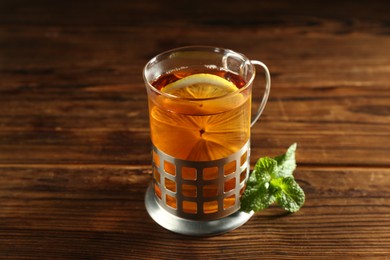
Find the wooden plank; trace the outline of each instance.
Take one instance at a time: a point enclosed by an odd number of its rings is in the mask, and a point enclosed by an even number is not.
[[[141,72],[145,63],[158,53],[175,47],[200,43],[229,48],[243,53],[250,58],[263,60],[271,69],[279,85],[289,87],[293,86],[332,87],[350,85],[359,87],[368,85],[387,86],[384,81],[389,71],[388,60],[390,38],[383,35],[357,30],[347,35],[339,35],[335,33],[317,31],[305,33],[290,31],[278,27],[271,30],[261,27],[254,30],[237,30],[234,34],[238,37],[231,37],[232,32],[227,30],[216,31],[213,27],[200,28],[194,27],[188,29],[188,34],[183,34],[181,28],[172,28],[162,33],[135,27],[101,28],[90,27],[72,28],[54,26],[50,27],[40,27],[0,26],[0,58],[0,68],[5,77],[0,84],[8,88],[20,85],[31,88],[61,86],[65,87],[71,85],[75,86],[121,84],[142,84]],[[60,57],[56,57],[55,51],[67,54]],[[29,43],[29,48],[20,49],[25,43]],[[216,38],[210,38],[210,34],[216,34]],[[284,40],[288,36],[288,46]],[[383,30],[388,28],[383,24]],[[8,77],[14,80],[9,82]]]
[[[88,164],[151,165],[149,133],[113,131],[111,132],[25,132],[0,134],[1,145],[0,160],[1,164]],[[386,135],[369,138],[365,135],[346,135],[324,134],[279,133],[272,134],[252,135],[252,151],[251,160],[252,166],[259,157],[268,156],[275,156],[284,152],[290,144],[297,142],[299,146],[297,153],[298,163],[320,165],[384,166],[388,167],[389,163],[388,155],[390,148],[388,144],[389,137]],[[366,141],[364,145],[360,142],[363,138]]]
[[[239,3],[201,0],[194,3],[186,3],[174,0],[162,1],[133,1],[117,0],[110,3],[103,1],[75,1],[55,4],[51,1],[43,0],[28,2],[21,0],[2,1],[0,7],[0,23],[11,25],[15,24],[22,25],[44,26],[51,25],[82,27],[80,26],[137,26],[157,28],[167,26],[171,28],[179,25],[188,28],[195,26],[209,26],[235,28],[271,27],[299,27],[303,30],[336,29],[338,33],[343,34],[350,32],[337,26],[371,31],[388,19],[389,2],[385,0],[379,0],[374,3],[369,1],[344,1],[340,2],[308,1],[300,1],[299,5],[286,1],[275,1],[271,3],[253,0],[245,1]],[[325,27],[323,21],[324,17],[335,23]],[[369,27],[365,24],[357,21],[366,21]]]
[[[142,259],[199,259],[210,258],[217,259],[238,258],[242,259],[265,258],[283,258],[310,259],[314,257],[337,258],[386,258],[390,252],[390,172],[388,168],[366,169],[347,167],[328,168],[298,167],[295,175],[307,195],[306,204],[297,214],[286,214],[275,206],[257,214],[244,226],[225,235],[206,238],[193,238],[176,235],[161,228],[150,219],[145,211],[143,199],[146,187],[150,180],[149,169],[138,169],[130,167],[99,167],[89,166],[37,167],[2,166],[0,172],[0,258],[15,259],[37,258],[44,259],[100,258],[119,259],[137,258]]]
[[[65,92],[61,95],[48,92],[26,92],[17,96],[8,95],[0,105],[0,163],[57,164],[65,163],[112,164],[150,164],[150,141],[146,93],[130,88],[122,93],[124,86],[114,86],[112,91],[105,94],[108,86],[94,87],[91,94],[89,88],[82,88],[78,91]],[[374,165],[389,166],[390,138],[390,118],[388,114],[390,96],[385,89],[376,93],[370,90],[339,87],[335,90],[323,91],[315,91],[305,88],[294,89],[286,94],[283,89],[273,88],[272,96],[260,121],[252,130],[252,163],[260,156],[281,154],[293,141],[299,144],[298,159],[300,163],[323,165]],[[332,99],[334,93],[348,93]],[[22,105],[17,100],[25,100]]]
[[[250,57],[263,59],[270,67],[273,79],[273,85],[269,102],[259,124],[254,127],[252,133],[252,161],[261,156],[280,153],[293,142],[298,142],[300,163],[322,165],[369,165],[388,166],[390,122],[389,113],[389,76],[390,39],[381,33],[362,30],[354,25],[339,23],[341,27],[352,27],[352,32],[346,35],[317,29],[322,25],[315,25],[314,31],[300,32],[293,28],[301,28],[302,24],[298,23],[279,31],[276,24],[271,24],[271,29],[267,27],[237,31],[238,37],[230,37],[232,31],[220,30],[212,41],[209,36],[216,29],[212,26],[188,28],[192,32],[184,36],[180,28],[173,28],[163,33],[153,33],[145,28],[127,27],[110,28],[82,27],[23,27],[16,25],[0,28],[0,153],[0,163],[54,164],[69,163],[108,164],[149,164],[149,139],[146,95],[141,75],[142,67],[146,61],[158,52],[178,45],[185,45],[199,42],[230,47],[246,54]],[[387,25],[379,20],[377,26],[381,32],[387,29]],[[324,17],[324,24],[331,27],[332,19]],[[261,93],[255,89],[255,108]],[[53,55],[54,51],[67,54],[59,58]],[[288,49],[283,39],[288,35]],[[29,48],[19,48],[29,42]]]

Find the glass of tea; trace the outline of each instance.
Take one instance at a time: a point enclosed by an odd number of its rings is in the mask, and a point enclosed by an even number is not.
[[[250,60],[241,54],[227,49],[203,46],[190,46],[171,50],[158,55],[148,62],[143,71],[148,97],[151,140],[152,144],[152,167],[153,179],[146,193],[145,200],[146,209],[151,217],[163,227],[174,232],[189,235],[203,236],[223,233],[241,226],[250,218],[251,214],[240,211],[240,197],[244,190],[250,168],[250,128],[257,121],[265,106],[270,90],[270,75],[266,65],[259,61]],[[255,65],[261,66],[265,73],[265,89],[262,101],[255,115],[251,121],[252,86],[255,76]]]

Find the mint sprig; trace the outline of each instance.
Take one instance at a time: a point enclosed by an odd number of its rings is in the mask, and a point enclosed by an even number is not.
[[[297,144],[295,143],[290,146],[285,154],[273,158],[267,157],[260,158],[257,162],[247,182],[245,191],[241,198],[241,210],[247,212],[258,212],[270,206],[275,202],[284,209],[291,212],[296,212],[301,208],[305,201],[305,195],[303,190],[295,180],[293,176],[293,172],[296,168],[295,153]]]

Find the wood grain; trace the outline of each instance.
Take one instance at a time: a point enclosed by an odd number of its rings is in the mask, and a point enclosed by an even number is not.
[[[149,130],[146,92],[141,77],[142,66],[147,60],[148,55],[136,45],[132,51],[124,51],[127,43],[130,47],[134,36],[151,37],[139,29],[122,29],[113,33],[100,44],[99,40],[106,31],[97,29],[81,29],[89,36],[67,29],[52,39],[39,29],[2,31],[8,51],[2,61],[2,78],[0,96],[1,153],[0,163],[86,163],[90,164],[102,162],[119,164],[134,163],[149,164]],[[240,34],[260,50],[252,54],[253,47],[247,46],[250,57],[264,57],[272,72],[273,85],[269,102],[259,124],[254,127],[252,133],[254,159],[269,153],[276,154],[293,142],[298,142],[302,148],[301,162],[307,164],[379,165],[388,167],[390,111],[389,103],[388,78],[390,55],[388,37],[360,34],[347,37],[319,35],[289,35],[289,50],[278,43],[281,36],[280,32],[271,32],[260,38],[258,33],[244,31]],[[13,65],[16,56],[7,53],[17,53],[20,45],[28,40],[36,47],[24,56],[18,56],[19,64]],[[193,30],[192,40],[206,38],[213,31]],[[54,50],[67,54],[72,58],[58,59],[48,58]],[[233,38],[229,38],[229,32],[220,32],[226,40],[226,45],[236,45]],[[257,86],[254,108],[257,106],[261,92]],[[101,52],[106,46],[111,46],[112,52]],[[140,42],[155,42],[157,39],[141,39]],[[31,59],[35,52],[43,56],[38,59]],[[341,155],[353,153],[348,158]],[[263,84],[259,76],[258,85]],[[356,57],[359,52],[364,57]],[[85,46],[92,46],[84,51]],[[175,36],[173,28],[171,37]],[[263,54],[262,49],[269,50]],[[375,49],[367,47],[375,45]]]
[[[196,1],[99,1],[0,0],[0,259],[358,259],[389,259],[390,248],[390,22],[388,1],[298,1]],[[147,98],[142,76],[143,65],[158,53],[179,46],[200,44],[230,48],[267,64],[271,72],[272,84],[271,96],[260,120],[251,130],[251,166],[260,156],[281,154],[292,142],[298,142],[296,178],[307,194],[305,205],[297,214],[286,214],[274,206],[256,215],[243,227],[222,236],[199,238],[180,236],[164,230],[152,221],[144,207],[144,194],[150,179],[150,143]],[[253,112],[261,99],[264,80],[259,70],[255,83]]]
[[[0,202],[2,206],[0,217],[0,252],[12,259],[28,257],[66,259],[74,256],[78,258],[111,259],[227,259],[231,258],[252,259],[259,254],[261,258],[284,257],[300,259],[304,257],[324,257],[328,258],[349,257],[386,257],[390,249],[388,244],[390,228],[390,171],[386,169],[365,170],[354,168],[345,169],[316,167],[300,167],[295,174],[307,195],[306,204],[298,213],[289,215],[274,207],[257,214],[244,226],[237,230],[221,236],[206,238],[193,238],[175,235],[161,228],[147,216],[143,200],[145,189],[150,180],[149,169],[136,169],[129,167],[99,167],[89,166],[69,167],[0,167]]]

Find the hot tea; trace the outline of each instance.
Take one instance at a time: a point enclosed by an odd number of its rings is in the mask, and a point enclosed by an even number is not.
[[[248,142],[250,133],[250,113],[251,101],[250,94],[238,91],[247,83],[240,76],[231,72],[217,69],[204,68],[180,69],[161,75],[151,84],[163,93],[149,102],[150,115],[151,137],[153,143],[159,150],[176,158],[191,161],[211,161],[226,157],[238,151]],[[192,179],[197,178],[201,175],[204,180],[210,180],[218,178],[218,168],[205,168],[197,177],[191,170],[182,169],[182,179]],[[219,191],[216,184],[203,187],[203,197],[215,197]],[[196,197],[196,187],[191,185],[183,185],[182,192],[186,197]],[[227,192],[235,188],[236,182],[234,177],[225,183],[223,191]],[[176,192],[176,183],[165,180],[165,187],[169,190]],[[231,164],[224,168],[225,175],[235,171],[237,165]],[[183,205],[183,210],[190,213],[194,211],[193,204]],[[209,203],[204,212],[215,211],[216,203]],[[163,166],[166,172],[175,172],[173,164],[168,164]],[[236,197],[224,200],[224,207],[234,204]],[[167,197],[167,204],[175,208],[176,200]],[[156,184],[156,194],[161,198],[161,192]],[[155,172],[156,178],[159,182],[159,173]]]

